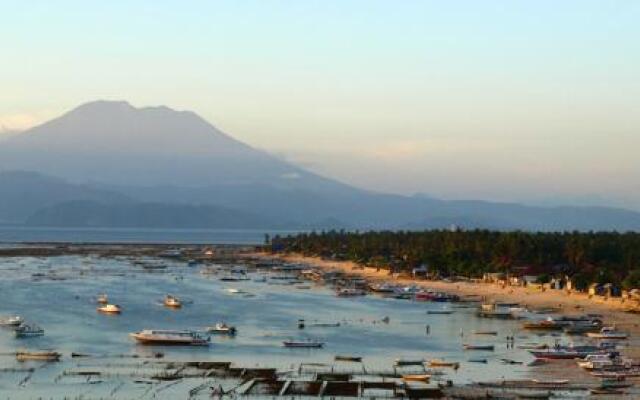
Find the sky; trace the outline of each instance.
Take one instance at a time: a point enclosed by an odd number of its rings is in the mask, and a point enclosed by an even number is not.
[[[539,0],[531,1],[390,1],[169,1],[0,1],[0,141],[12,131],[26,129],[88,101],[100,99],[126,100],[137,106],[164,105],[181,110],[193,110],[235,138],[330,177],[371,190],[406,194],[421,193],[440,198],[518,201],[533,204],[607,204],[640,210],[640,1]]]

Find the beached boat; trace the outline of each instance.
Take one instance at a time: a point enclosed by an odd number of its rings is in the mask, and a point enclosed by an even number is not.
[[[464,351],[465,350],[473,350],[490,351],[494,351],[495,347],[494,345],[481,345],[467,344],[463,344]]]
[[[16,315],[0,319],[0,325],[3,326],[13,327],[18,326],[24,323],[24,319],[20,316]]]
[[[431,367],[449,367],[451,368],[458,369],[460,366],[459,362],[452,362],[446,361],[439,359],[434,359],[429,361],[428,365]]]
[[[38,361],[53,362],[57,361],[61,358],[61,354],[57,352],[53,351],[17,351],[16,354],[16,360],[21,362],[26,361]]]
[[[618,331],[613,327],[604,327],[598,332],[586,332],[587,337],[599,339],[619,340],[623,340],[628,338],[628,334],[623,332]]]
[[[306,340],[304,341],[283,341],[283,346],[289,348],[321,348],[324,346],[324,342],[321,342],[313,340]]]
[[[131,337],[141,344],[150,345],[175,345],[198,346],[208,346],[210,341],[208,336],[205,336],[198,332],[189,330],[154,330],[148,329],[129,334]]]
[[[105,305],[98,307],[97,310],[99,312],[109,314],[120,314],[122,310],[120,306],[115,304],[105,304]]]
[[[407,375],[402,375],[402,380],[406,382],[421,382],[428,383],[430,379],[431,376],[428,374],[409,374]]]
[[[24,338],[42,336],[44,335],[44,329],[34,324],[26,324],[24,323],[19,326],[15,328],[14,333],[17,338]]]
[[[234,336],[238,333],[236,327],[228,325],[225,323],[217,323],[215,326],[206,328],[207,332],[215,334],[223,335]]]
[[[166,295],[163,302],[164,306],[170,308],[180,308],[182,307],[182,303],[179,298],[176,297],[172,295]]]

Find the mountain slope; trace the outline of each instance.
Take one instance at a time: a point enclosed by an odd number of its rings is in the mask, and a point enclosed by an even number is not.
[[[60,225],[77,224],[120,226],[129,219],[145,226],[161,224],[197,227],[231,227],[234,214],[237,227],[257,226],[371,229],[407,229],[444,228],[453,224],[468,228],[543,230],[640,230],[640,213],[604,207],[533,207],[515,204],[474,201],[445,201],[431,198],[402,196],[369,192],[306,171],[238,141],[223,133],[193,113],[161,107],[136,108],[125,102],[97,101],[80,106],[56,119],[0,142],[0,172],[22,170],[56,176],[58,180],[19,173],[18,180],[0,179],[0,205],[0,222],[23,222]]]

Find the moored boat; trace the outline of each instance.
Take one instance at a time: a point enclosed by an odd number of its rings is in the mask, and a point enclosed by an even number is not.
[[[481,345],[467,344],[463,344],[464,351],[465,350],[475,350],[490,351],[494,351],[495,347],[494,345]]]
[[[430,379],[431,376],[428,374],[408,374],[406,375],[402,375],[402,380],[406,382],[421,382],[428,383]]]
[[[182,307],[182,303],[179,298],[176,297],[172,295],[166,295],[163,302],[164,306],[165,306],[169,308],[180,308]]]
[[[604,327],[598,332],[586,332],[587,337],[599,339],[619,340],[623,340],[628,338],[628,334],[623,332],[618,331],[613,327]]]
[[[129,334],[133,338],[138,342],[147,345],[175,345],[198,346],[208,346],[210,341],[209,337],[205,336],[198,332],[189,330],[155,330],[148,329]]]
[[[334,358],[335,361],[354,362],[362,362],[362,357],[358,356],[338,355],[337,354]]]
[[[24,320],[21,316],[15,315],[13,316],[12,316],[0,319],[0,325],[2,326],[6,326],[13,327],[18,326],[25,322],[24,321]]]
[[[427,314],[432,315],[448,315],[453,313],[453,311],[449,310],[429,310],[428,309]]]
[[[103,293],[104,294],[99,294],[96,298],[96,302],[100,304],[107,304],[108,302],[108,297],[107,295]]]
[[[324,346],[324,342],[321,342],[313,340],[306,340],[304,341],[283,341],[283,346],[289,348],[321,348]]]
[[[448,367],[456,369],[458,369],[460,366],[459,362],[452,362],[439,359],[434,359],[429,361],[428,365],[431,367]]]
[[[98,307],[97,310],[99,312],[109,314],[120,314],[122,310],[120,306],[116,304],[105,304],[105,305]]]
[[[231,326],[226,324],[227,323],[217,323],[215,326],[209,327],[205,330],[210,333],[217,334],[221,335],[234,336],[237,334],[237,330],[235,326]]]
[[[532,330],[562,330],[563,325],[559,324],[552,320],[540,320],[542,321],[529,322],[523,323],[523,329]]]
[[[353,288],[341,288],[336,291],[336,295],[340,297],[348,297],[363,296],[367,294],[365,290]]]
[[[41,361],[52,362],[57,361],[61,358],[61,354],[57,352],[53,351],[17,351],[16,354],[16,361]]]
[[[24,323],[19,326],[15,328],[14,333],[17,338],[24,338],[42,336],[44,335],[44,329],[34,324],[26,324]]]

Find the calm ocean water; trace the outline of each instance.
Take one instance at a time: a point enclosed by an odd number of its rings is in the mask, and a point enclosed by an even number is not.
[[[274,231],[260,230],[186,229],[140,229],[136,228],[126,229],[104,228],[47,228],[0,226],[0,243],[39,242],[71,242],[94,243],[167,243],[220,244],[262,244],[267,233],[272,236],[278,234],[283,235],[294,234],[299,231]]]
[[[0,315],[19,314],[43,327],[47,335],[38,338],[17,339],[6,329],[0,330],[0,367],[7,369],[34,366],[35,372],[3,372],[0,376],[0,392],[3,398],[58,398],[81,395],[85,398],[184,398],[190,389],[202,383],[202,379],[174,382],[170,385],[134,382],[127,374],[143,372],[143,360],[113,357],[119,355],[148,355],[155,350],[162,350],[168,360],[232,361],[235,365],[273,367],[295,371],[301,362],[332,363],[335,354],[363,355],[367,370],[390,370],[396,358],[424,359],[441,358],[462,363],[458,371],[446,370],[446,378],[461,382],[526,376],[530,370],[526,365],[505,365],[499,359],[508,358],[526,363],[533,358],[524,350],[508,348],[505,336],[516,335],[517,343],[536,342],[553,343],[554,337],[529,334],[526,338],[519,330],[519,322],[476,318],[473,309],[455,308],[452,315],[428,315],[427,310],[444,308],[443,304],[391,299],[374,296],[355,298],[338,298],[328,287],[314,286],[307,290],[287,285],[265,273],[251,272],[249,281],[223,282],[218,275],[203,275],[198,267],[188,267],[185,263],[171,262],[164,272],[147,272],[127,257],[106,258],[73,256],[47,258],[28,257],[0,259],[0,293],[4,294],[0,307]],[[153,348],[137,345],[127,334],[146,328],[166,329],[203,328],[219,321],[226,321],[237,326],[240,334],[234,338],[214,337],[210,348]],[[20,348],[39,349],[55,349],[65,354],[62,362],[43,366],[37,363],[19,364],[11,354]],[[106,292],[112,301],[124,307],[121,316],[107,316],[96,313],[95,295]],[[282,346],[282,340],[312,338],[327,342],[324,349],[287,349]],[[165,309],[160,303],[166,293],[176,294],[189,303],[180,310]],[[495,352],[472,352],[461,350],[464,342],[495,344]],[[69,371],[110,371],[93,380],[70,376]],[[309,323],[341,323],[340,327],[309,327],[299,331],[296,323],[301,317]],[[112,358],[69,358],[71,352],[108,355]],[[494,337],[473,336],[473,330],[495,330],[501,333]],[[229,294],[228,288],[240,289],[255,296],[249,297]],[[471,357],[487,357],[488,365],[468,362]],[[220,383],[228,389],[236,383]],[[390,323],[380,322],[386,316],[390,317]],[[430,334],[426,334],[426,325],[430,325]]]

